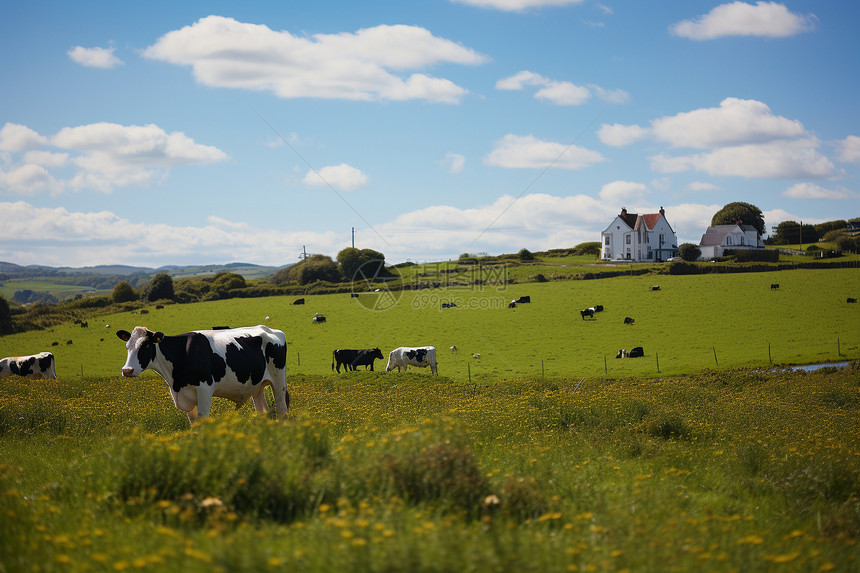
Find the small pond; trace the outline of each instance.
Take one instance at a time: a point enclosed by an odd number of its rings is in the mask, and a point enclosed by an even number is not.
[[[790,366],[789,369],[795,371],[802,370],[808,372],[818,370],[818,369],[827,367],[840,368],[846,367],[850,365],[850,362],[844,362],[827,363],[804,365],[794,366]]]

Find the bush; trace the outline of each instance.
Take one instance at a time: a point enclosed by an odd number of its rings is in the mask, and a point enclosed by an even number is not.
[[[778,262],[779,258],[779,251],[771,249],[739,249],[735,250],[724,250],[724,257],[731,257],[737,262]]]
[[[523,248],[517,253],[517,257],[522,261],[530,261],[535,259],[534,255],[527,249]]]
[[[685,261],[691,262],[697,260],[701,256],[701,252],[700,248],[696,245],[691,243],[684,243],[679,246],[679,254],[681,258]]]
[[[172,277],[166,273],[158,273],[153,278],[144,288],[141,295],[142,300],[149,302],[153,302],[157,300],[165,299],[170,300],[174,299],[174,287]]]
[[[113,289],[111,297],[112,302],[116,303],[131,302],[139,299],[138,295],[127,281],[120,281]]]

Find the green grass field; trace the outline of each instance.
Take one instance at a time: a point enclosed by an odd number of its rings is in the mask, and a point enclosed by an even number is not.
[[[7,356],[50,350],[55,353],[59,377],[115,376],[125,360],[125,347],[113,332],[139,325],[173,334],[220,325],[243,326],[265,323],[286,333],[289,346],[288,369],[291,373],[330,374],[332,351],[337,348],[380,348],[385,355],[397,346],[431,345],[437,347],[440,374],[453,379],[492,379],[538,375],[574,377],[592,376],[653,376],[699,372],[715,368],[778,364],[802,364],[860,358],[860,305],[846,304],[847,298],[860,295],[860,269],[835,269],[684,276],[649,276],[476,287],[360,294],[357,300],[346,294],[305,296],[306,305],[293,306],[294,296],[174,305],[142,315],[137,312],[89,318],[87,330],[68,323],[48,331],[36,331],[0,338],[0,354]],[[643,346],[646,356],[636,359],[614,359],[619,349]],[[579,310],[601,303],[606,310],[593,320],[581,320]],[[525,294],[534,302],[507,309],[509,301]],[[312,324],[311,317],[318,312],[328,317],[325,324]],[[456,302],[457,308],[441,310],[441,302]],[[624,325],[627,316],[636,319],[634,325]],[[780,283],[780,289],[771,291],[771,283]]]
[[[860,528],[860,378],[855,367],[792,373],[770,365],[859,359],[860,307],[845,302],[860,291],[860,269],[690,276],[633,277],[413,291],[307,296],[305,306],[291,305],[296,296],[198,303],[88,318],[88,329],[72,324],[0,338],[2,356],[52,350],[57,358],[58,381],[0,380],[0,571],[527,571],[856,571]],[[249,405],[235,413],[232,403],[215,399],[211,418],[189,430],[186,416],[174,407],[162,380],[151,372],[132,380],[118,376],[127,352],[114,331],[140,325],[172,334],[219,325],[241,326],[264,323],[287,333],[291,420],[258,420]],[[441,372],[384,373],[384,360],[374,372],[331,373],[332,349],[435,344]],[[615,360],[615,351],[642,345],[645,358]],[[595,320],[581,320],[578,310],[600,303],[606,308]],[[509,310],[507,302],[524,294],[534,301]],[[323,325],[310,322],[316,311],[329,317]],[[459,305],[442,311],[442,301]]]
[[[75,285],[56,283],[44,280],[32,279],[10,279],[0,283],[0,295],[11,301],[16,291],[31,290],[41,293],[47,293],[52,295],[58,300],[62,300],[67,298],[71,298],[78,294],[93,293],[100,295],[110,294],[111,290],[95,290],[90,287],[86,286]]]

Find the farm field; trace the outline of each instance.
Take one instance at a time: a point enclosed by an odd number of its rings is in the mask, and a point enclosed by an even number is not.
[[[58,377],[116,376],[125,360],[125,347],[113,332],[141,325],[170,334],[221,325],[244,326],[264,323],[287,333],[289,374],[331,374],[332,351],[337,348],[380,348],[384,355],[397,346],[436,345],[440,374],[453,380],[492,380],[540,375],[551,377],[651,377],[693,373],[722,368],[827,362],[860,358],[860,305],[845,303],[860,294],[860,269],[800,270],[778,272],[679,276],[627,276],[603,279],[359,294],[358,300],[346,294],[305,295],[305,305],[291,305],[296,296],[230,300],[150,308],[148,314],[126,313],[87,318],[89,329],[68,323],[47,331],[33,331],[0,338],[0,354],[7,356],[50,350],[56,355]],[[644,358],[614,359],[619,349],[644,348]],[[580,309],[600,304],[606,309],[592,320],[580,318]],[[526,294],[533,302],[508,309],[508,302]],[[314,312],[327,316],[325,324],[312,324]],[[458,304],[456,308],[441,309],[442,302]],[[632,325],[623,324],[626,316],[636,320]],[[384,361],[375,366],[384,370]]]
[[[98,290],[88,286],[68,284],[56,283],[45,280],[33,279],[9,279],[0,283],[0,295],[11,301],[16,291],[30,290],[41,293],[47,293],[52,295],[59,300],[74,297],[75,295],[94,292],[100,295],[110,294],[111,290]]]
[[[7,571],[534,571],[856,571],[860,530],[860,441],[856,430],[860,405],[860,378],[854,368],[810,372],[729,370],[682,377],[591,379],[526,377],[479,383],[415,374],[354,373],[347,377],[291,374],[292,418],[286,422],[256,418],[248,405],[237,412],[223,400],[214,402],[213,416],[188,431],[186,418],[171,405],[163,381],[93,377],[36,382],[6,379],[0,389],[0,569]]]

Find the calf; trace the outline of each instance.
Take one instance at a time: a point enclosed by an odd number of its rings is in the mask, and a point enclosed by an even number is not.
[[[581,317],[583,320],[587,317],[594,318],[594,308],[588,308],[580,311]]]
[[[395,349],[390,352],[388,362],[386,367],[386,371],[391,371],[396,368],[400,371],[406,371],[408,366],[421,367],[430,367],[432,374],[437,375],[436,349],[432,346],[426,346],[422,347],[400,347]]]
[[[770,286],[771,290],[775,290],[780,288],[780,285],[778,284],[771,284]]]
[[[624,324],[632,325],[635,321],[634,319],[629,317],[625,317],[624,322]]]
[[[42,352],[34,355],[14,357],[8,357],[0,359],[0,378],[12,376],[14,375],[32,379],[56,379],[54,357],[52,353],[48,352]]]
[[[153,332],[142,326],[135,327],[131,333],[124,330],[117,331],[117,337],[126,342],[127,359],[122,368],[122,377],[135,377],[148,368],[154,370],[167,382],[171,396],[177,408],[185,412],[192,423],[199,417],[207,417],[210,413],[212,397],[224,397],[234,402],[238,408],[251,398],[258,413],[264,415],[267,411],[264,389],[267,385],[271,385],[278,414],[287,418],[290,399],[286,383],[286,337],[282,331],[260,325],[226,330],[201,330],[168,337],[161,332]]]
[[[317,313],[312,319],[312,322],[316,324],[326,322],[326,317]]]
[[[847,298],[847,303],[857,303],[857,299],[855,298]]]
[[[642,347],[633,347],[635,348],[631,349],[628,355],[631,358],[643,357],[644,355],[644,351]]]
[[[291,304],[296,305],[301,305],[305,304],[305,300],[304,298],[301,298],[297,299]]]
[[[370,366],[370,371],[374,371],[374,363],[375,359],[385,359],[379,348],[374,349],[362,349],[358,350],[348,349],[339,349],[333,351],[332,369],[338,372],[342,364],[345,368],[345,371],[355,370],[358,365]]]

